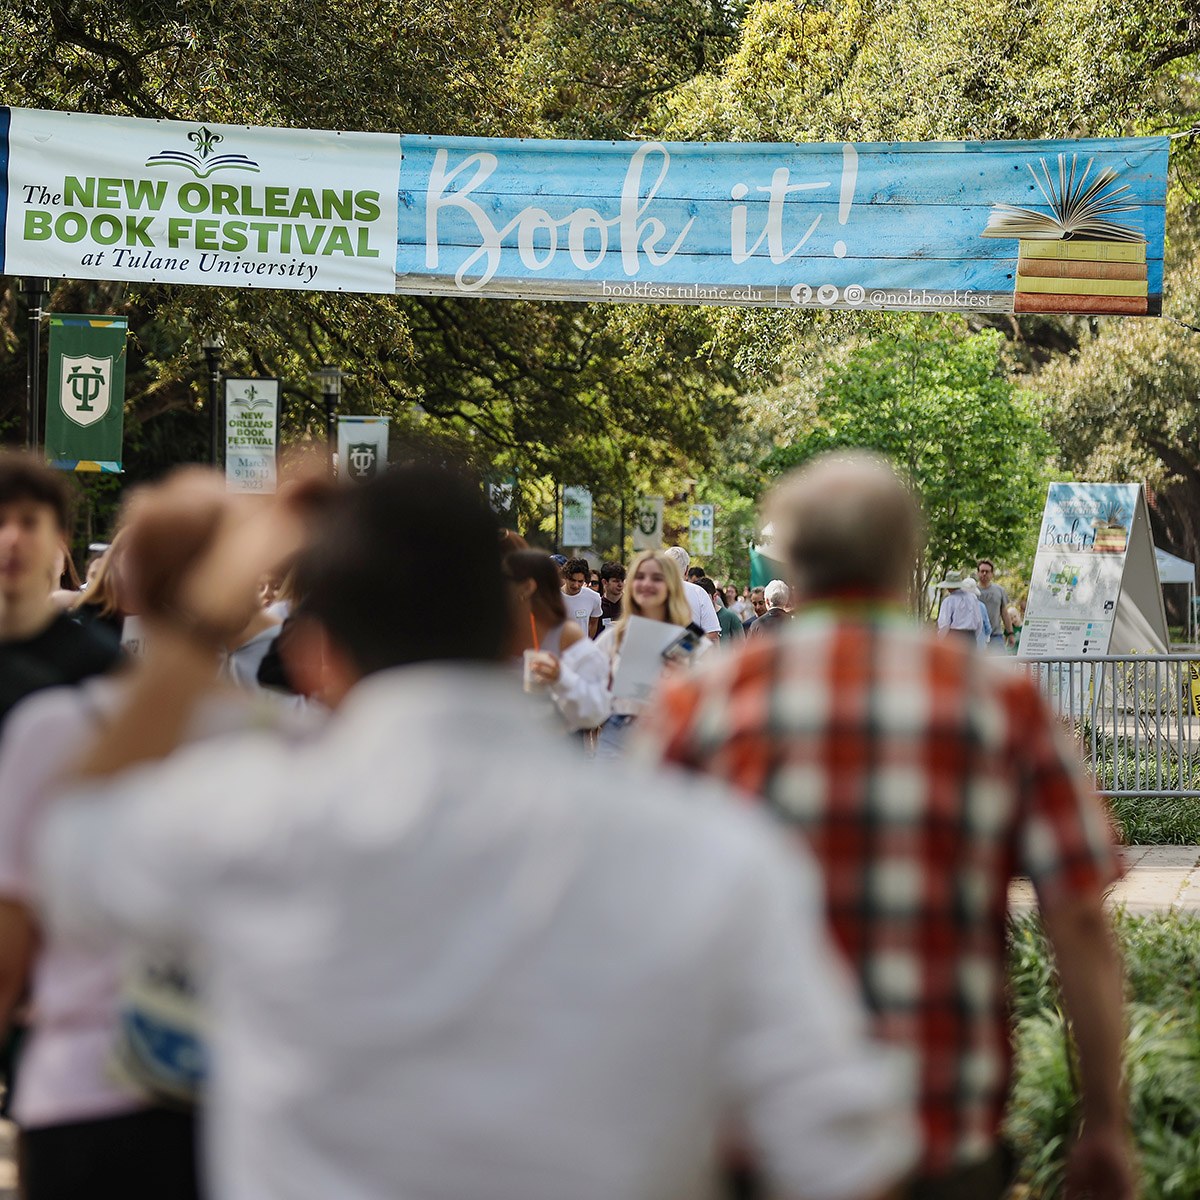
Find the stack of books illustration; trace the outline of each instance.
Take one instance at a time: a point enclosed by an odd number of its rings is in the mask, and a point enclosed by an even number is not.
[[[1049,208],[1048,212],[996,203],[982,236],[1016,238],[1019,244],[1014,311],[1020,313],[1067,313],[1145,315],[1160,311],[1161,297],[1149,297],[1145,239],[1140,232],[1109,219],[1115,214],[1136,211],[1139,206],[1128,202],[1128,185],[1114,186],[1118,172],[1108,167],[1092,176],[1093,159],[1079,172],[1076,156],[1059,155],[1057,179],[1040,159],[1041,174],[1028,167]]]

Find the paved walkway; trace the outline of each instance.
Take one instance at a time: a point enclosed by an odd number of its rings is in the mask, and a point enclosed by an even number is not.
[[[1127,875],[1111,889],[1108,899],[1110,907],[1123,906],[1130,914],[1143,915],[1159,912],[1200,913],[1200,846],[1164,846],[1146,847],[1135,846],[1122,848]],[[1010,890],[1010,905],[1014,912],[1029,912],[1037,907],[1032,888],[1026,880],[1014,882]]]

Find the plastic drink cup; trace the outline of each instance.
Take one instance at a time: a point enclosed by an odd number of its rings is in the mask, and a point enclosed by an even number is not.
[[[533,658],[540,653],[536,649],[526,649],[523,653],[523,688],[526,693],[537,693],[547,691],[550,685],[534,675],[532,669]]]

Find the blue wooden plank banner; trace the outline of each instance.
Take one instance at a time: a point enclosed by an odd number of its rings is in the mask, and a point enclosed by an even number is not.
[[[866,144],[733,144],[485,139],[289,130],[0,109],[0,191],[4,273],[207,285],[588,301],[729,304],[792,307],[1156,315],[1161,311],[1168,139]]]
[[[1161,304],[1168,142],[1167,138],[989,143],[805,144],[614,143],[421,137],[403,136],[397,272],[400,292],[549,299],[890,309],[1158,314]]]

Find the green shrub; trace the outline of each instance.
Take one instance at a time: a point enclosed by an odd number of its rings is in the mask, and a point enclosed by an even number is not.
[[[1107,802],[1119,840],[1125,845],[1200,845],[1200,798],[1146,797],[1111,797]]]
[[[1132,1126],[1140,1160],[1141,1194],[1146,1200],[1191,1200],[1200,1195],[1200,994],[1200,917],[1163,914],[1142,918],[1121,913],[1114,925],[1125,960],[1128,999],[1126,1056]],[[1011,1000],[1015,1023],[1016,1068],[1005,1128],[1021,1159],[1021,1178],[1031,1200],[1056,1200],[1060,1196],[1064,1153],[1074,1127],[1076,1086],[1052,960],[1037,916],[1015,918],[1010,925]]]

